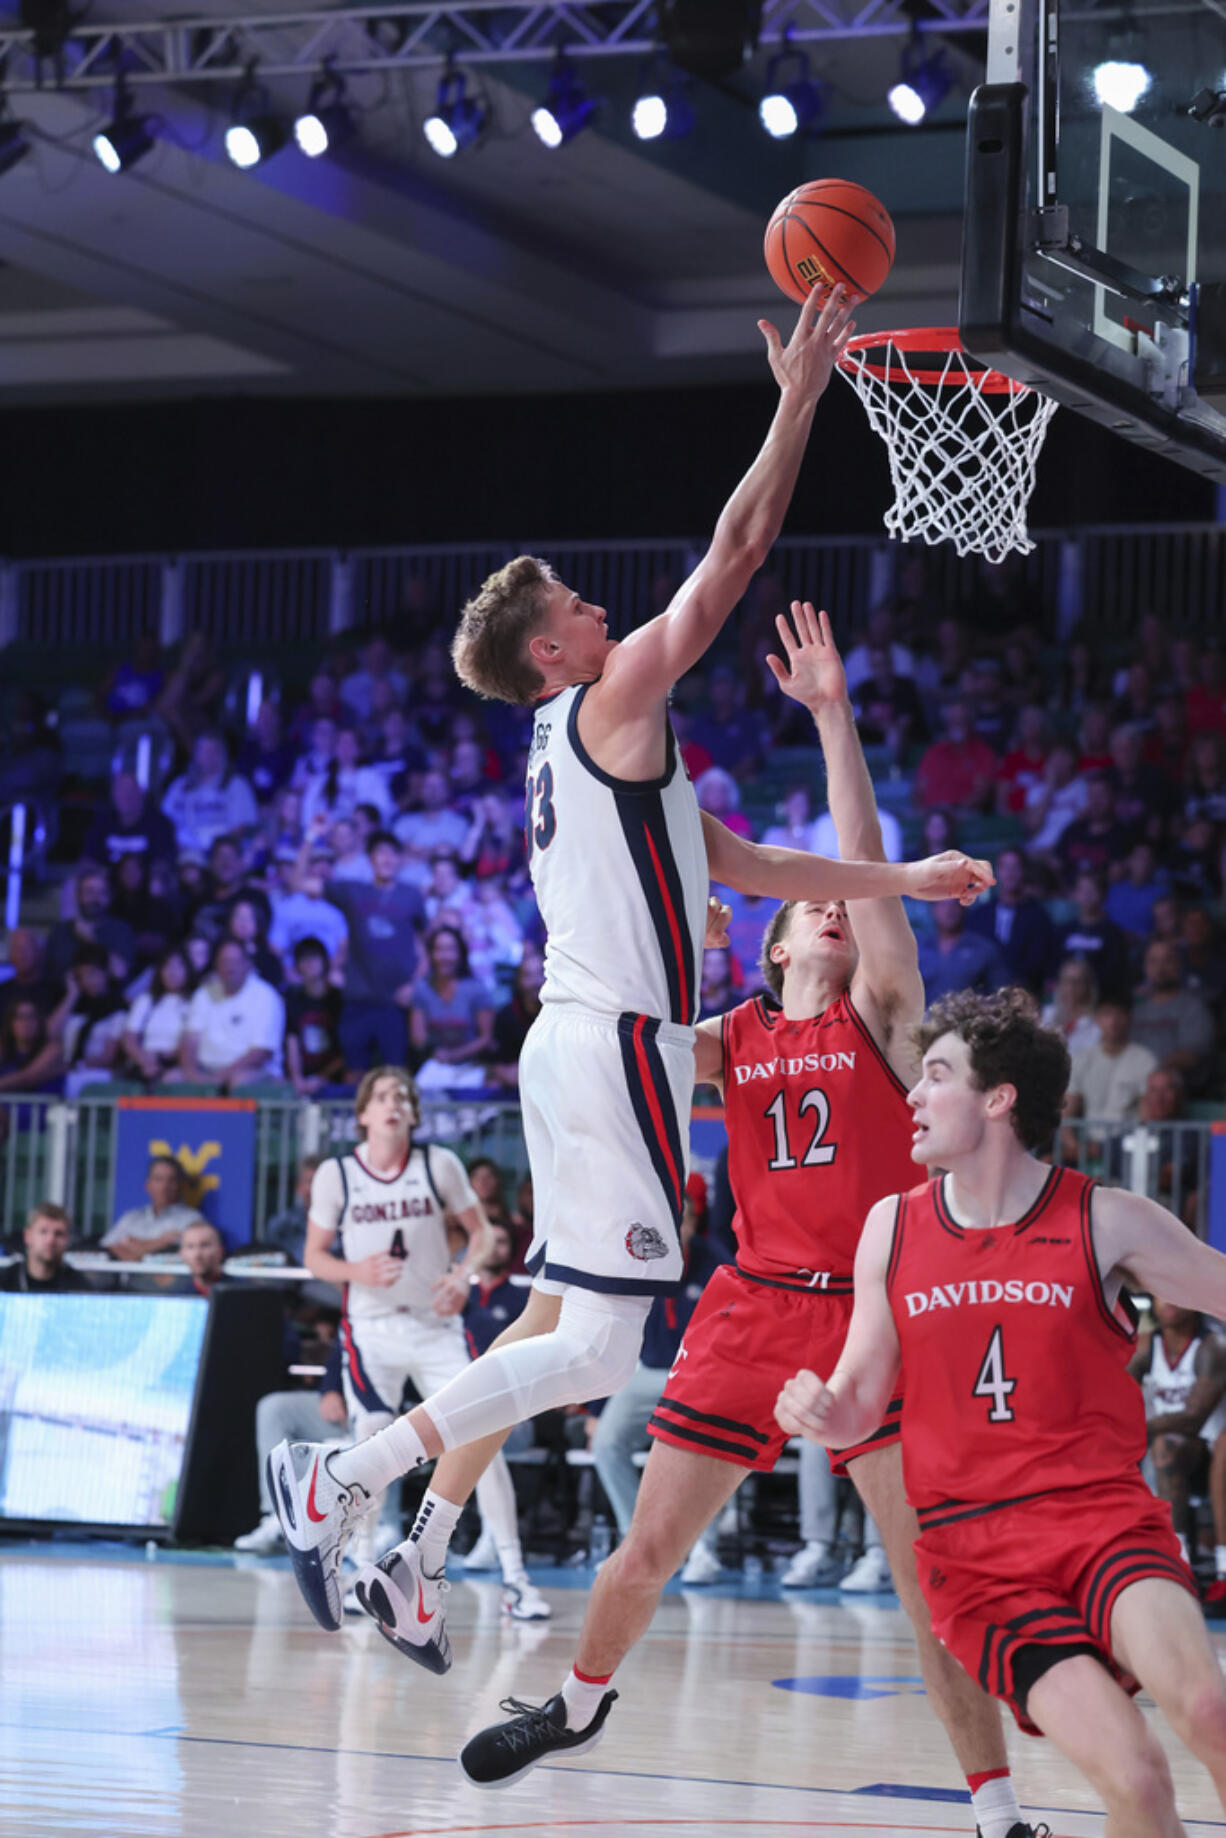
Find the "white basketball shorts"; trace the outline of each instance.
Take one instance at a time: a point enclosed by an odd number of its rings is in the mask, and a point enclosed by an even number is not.
[[[689,1163],[689,1124],[694,1083],[693,1029],[639,1015],[603,1016],[571,1004],[547,1003],[529,1033],[520,1057],[520,1092],[524,1133],[533,1181],[535,1233],[526,1263],[537,1287],[554,1294],[571,1285],[604,1293],[643,1296],[674,1293],[682,1273],[680,1223]]]
[[[410,1381],[424,1401],[472,1363],[460,1316],[442,1317],[419,1311],[402,1310],[394,1313],[356,1318],[345,1312],[340,1323],[342,1379],[350,1415],[360,1422],[369,1416],[392,1416],[399,1412],[406,1380]]]

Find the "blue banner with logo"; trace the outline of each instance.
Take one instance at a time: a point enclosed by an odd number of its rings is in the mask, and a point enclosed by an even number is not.
[[[115,1186],[112,1218],[149,1203],[145,1185],[150,1161],[154,1156],[173,1156],[182,1171],[181,1202],[194,1207],[219,1229],[229,1250],[251,1241],[255,1172],[257,1107],[254,1100],[191,1098],[123,1098],[118,1103]]]

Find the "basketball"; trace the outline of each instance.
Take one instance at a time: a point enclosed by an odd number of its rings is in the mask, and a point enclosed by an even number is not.
[[[764,243],[766,264],[775,284],[791,299],[802,304],[815,284],[823,283],[828,289],[842,282],[857,302],[878,290],[889,274],[895,255],[895,233],[891,218],[880,201],[863,186],[843,179],[822,179],[801,184],[778,204],[768,224]]]

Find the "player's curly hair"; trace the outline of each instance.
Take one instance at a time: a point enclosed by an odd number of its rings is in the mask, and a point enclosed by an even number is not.
[[[558,578],[548,563],[523,554],[486,578],[478,593],[463,607],[450,654],[459,679],[470,689],[488,699],[497,699],[520,705],[532,704],[544,686],[544,677],[528,655],[528,641],[541,625],[545,611],[544,589]]]
[[[796,901],[784,901],[775,912],[768,924],[762,940],[759,961],[759,970],[764,984],[775,1001],[781,1004],[783,997],[783,967],[772,960],[771,953],[775,945],[786,936],[791,917],[796,905]]]
[[[1037,1007],[1029,992],[1013,986],[984,997],[968,991],[957,992],[932,1005],[913,1035],[920,1057],[944,1034],[953,1033],[967,1044],[973,1081],[977,1089],[986,1090],[1005,1083],[1013,1086],[1017,1095],[1011,1114],[1011,1123],[1022,1146],[1033,1153],[1049,1147],[1058,1126],[1070,1073],[1070,1055],[1061,1035],[1040,1023]]]

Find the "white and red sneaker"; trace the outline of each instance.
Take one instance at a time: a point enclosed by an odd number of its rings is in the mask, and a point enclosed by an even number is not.
[[[358,1604],[376,1623],[382,1636],[406,1657],[439,1676],[451,1668],[452,1653],[446,1626],[444,1598],[450,1586],[442,1572],[432,1576],[424,1571],[418,1550],[412,1546],[390,1551],[376,1564],[362,1566],[354,1586]]]
[[[336,1632],[343,1624],[341,1567],[347,1543],[371,1504],[371,1497],[361,1485],[345,1486],[334,1478],[330,1463],[338,1452],[334,1445],[283,1440],[269,1455],[267,1472],[269,1489],[301,1593],[321,1627]]]

